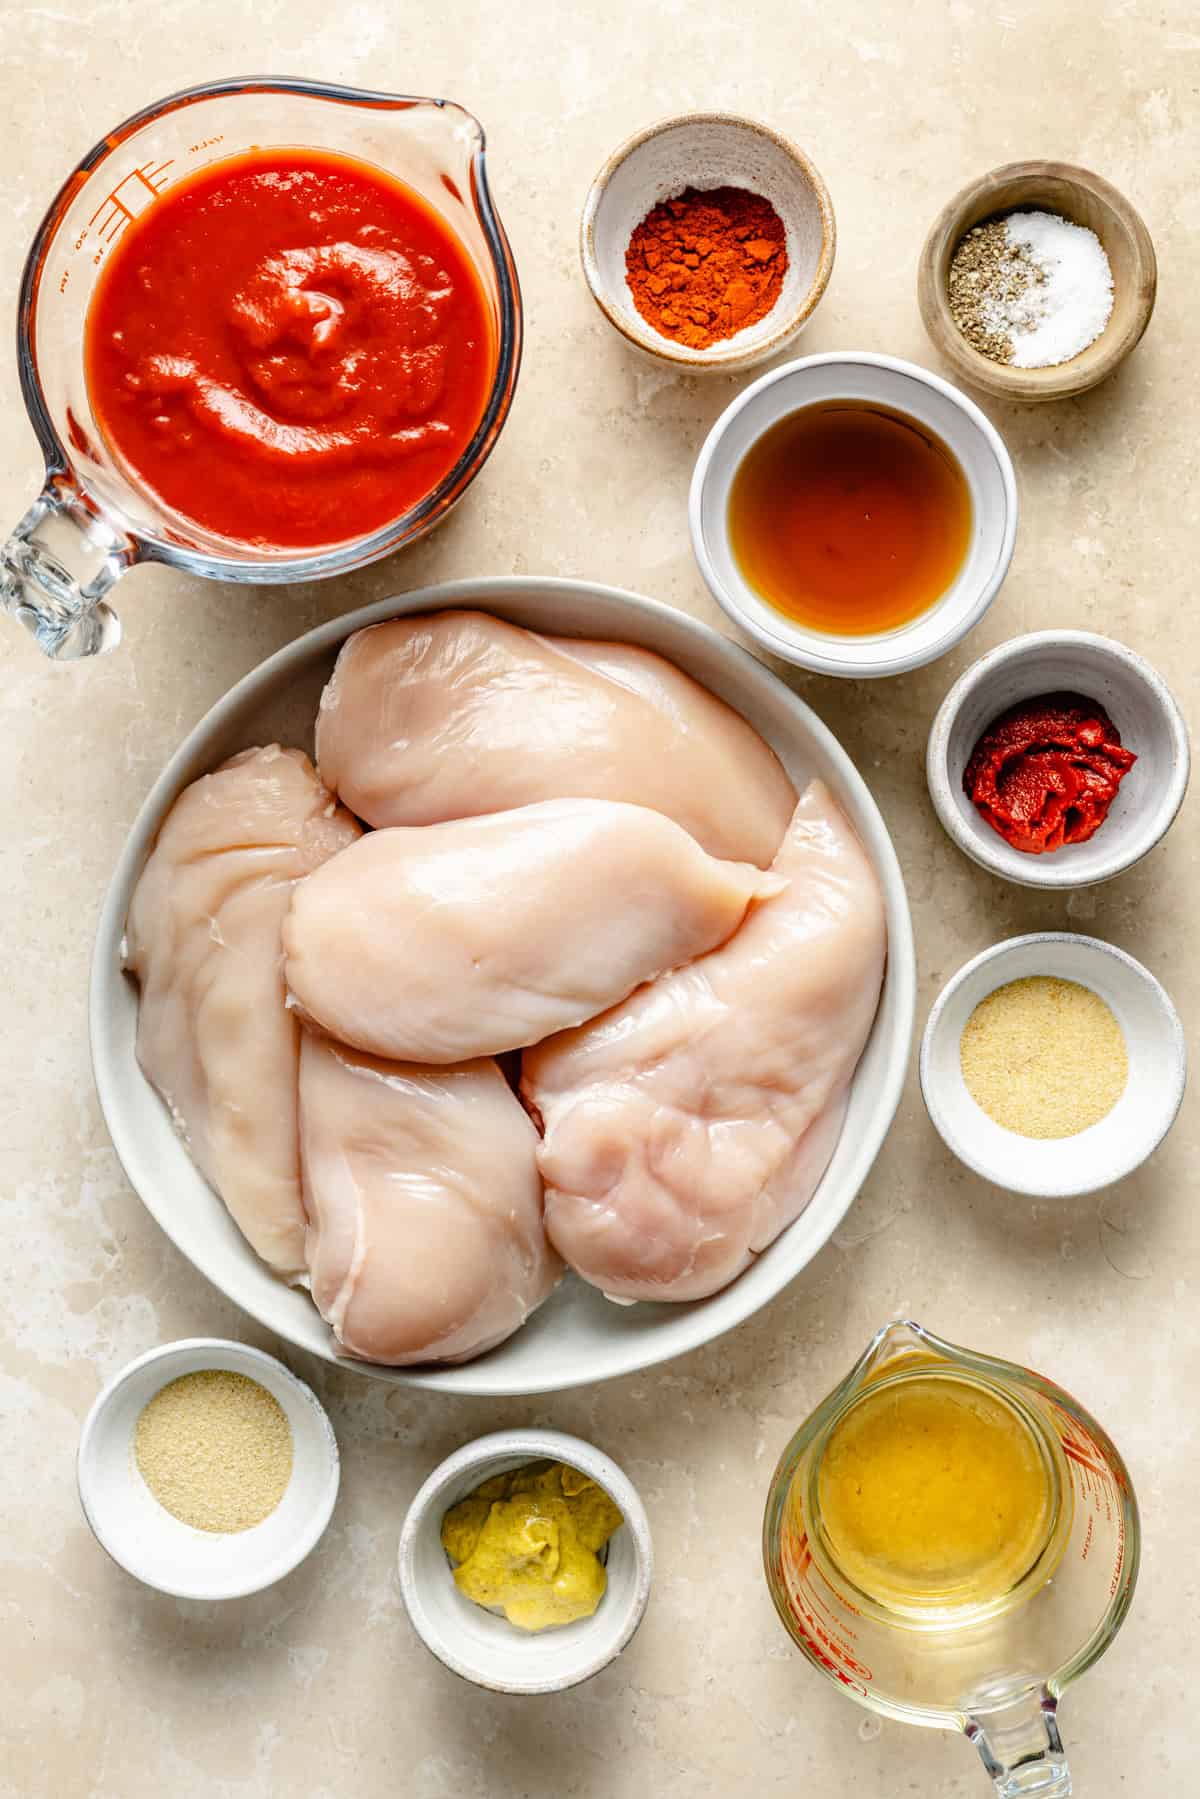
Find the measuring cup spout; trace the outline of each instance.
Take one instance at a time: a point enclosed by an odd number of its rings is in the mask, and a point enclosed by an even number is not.
[[[1071,1799],[1072,1782],[1057,1723],[1055,1698],[1044,1689],[1000,1711],[981,1717],[968,1717],[966,1735],[976,1746],[999,1799]]]
[[[106,652],[120,642],[121,625],[104,597],[137,556],[134,544],[99,517],[74,486],[53,476],[0,551],[0,604],[23,623],[45,654],[55,659],[70,660]]]
[[[915,1321],[901,1314],[897,1314],[877,1330],[845,1382],[847,1392],[867,1383],[883,1368],[891,1369],[901,1360],[918,1359],[925,1362],[936,1360],[953,1360],[949,1348]]]

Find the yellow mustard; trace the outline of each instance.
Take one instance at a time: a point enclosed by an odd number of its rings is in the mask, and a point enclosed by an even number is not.
[[[492,1478],[444,1514],[441,1531],[442,1546],[453,1562],[455,1583],[466,1597],[483,1607],[502,1611],[511,1624],[533,1633],[593,1614],[606,1590],[606,1574],[597,1554],[622,1522],[622,1514],[606,1492],[591,1479],[565,1463],[541,1461]]]

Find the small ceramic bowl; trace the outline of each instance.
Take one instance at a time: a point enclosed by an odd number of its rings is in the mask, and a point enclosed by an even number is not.
[[[852,678],[882,677],[908,671],[936,659],[959,641],[985,614],[1005,578],[1013,554],[1019,505],[1010,455],[996,430],[976,405],[948,383],[916,365],[887,356],[862,352],[836,352],[800,359],[766,373],[736,397],[715,422],[697,458],[689,495],[689,517],[694,552],[709,590],[728,616],[767,650],[792,663],[823,673]],[[900,411],[937,436],[958,461],[970,490],[973,517],[970,542],[962,567],[949,589],[929,610],[902,627],[877,634],[840,636],[811,630],[777,610],[745,580],[732,548],[728,520],[730,492],[737,470],[751,445],[783,418],[811,404],[836,400],[858,401]]]
[[[1179,1018],[1165,990],[1147,970],[1126,953],[1101,939],[1048,931],[1000,942],[966,964],[946,985],[931,1010],[920,1050],[920,1080],[931,1120],[953,1154],[984,1179],[1017,1193],[1043,1198],[1068,1197],[1093,1191],[1126,1177],[1141,1165],[1167,1134],[1181,1105],[1186,1079],[1186,1046]],[[1108,1115],[1081,1133],[1055,1140],[1029,1139],[999,1126],[981,1109],[969,1092],[961,1072],[960,1041],[974,1008],[999,986],[1036,975],[1075,981],[1091,989],[1111,1008],[1124,1034],[1130,1066],[1126,1090]]]
[[[821,176],[801,150],[764,125],[726,113],[694,113],[661,122],[632,137],[609,157],[588,192],[581,219],[581,257],[586,281],[601,311],[629,343],[682,370],[731,373],[747,369],[785,348],[807,323],[825,291],[833,265],[836,235],[832,204]],[[760,321],[702,351],[679,344],[652,328],[636,309],[626,280],[625,257],[631,234],[656,204],[689,188],[709,189],[725,185],[742,187],[766,197],[784,222],[789,265],[777,303]]]
[[[493,1691],[528,1694],[563,1691],[591,1677],[614,1659],[630,1642],[644,1614],[652,1578],[652,1551],[649,1525],[642,1502],[627,1476],[607,1455],[576,1437],[546,1429],[495,1432],[470,1443],[445,1460],[422,1486],[407,1512],[399,1544],[399,1575],[403,1599],[414,1627],[432,1653],[457,1675]],[[609,1493],[625,1520],[608,1543],[606,1594],[592,1617],[538,1633],[526,1633],[465,1597],[458,1590],[439,1537],[444,1513],[491,1477],[540,1459],[564,1462],[592,1478]]]
[[[1112,373],[1139,342],[1153,313],[1157,283],[1156,258],[1150,234],[1137,211],[1111,184],[1086,169],[1063,163],[1036,160],[1005,165],[968,184],[943,209],[925,241],[918,268],[918,298],[925,328],[957,378],[1016,403],[1066,398],[1091,388]],[[950,311],[947,286],[950,263],[961,237],[982,220],[1016,210],[1053,212],[1093,231],[1104,246],[1113,274],[1113,308],[1108,324],[1092,344],[1065,363],[1041,369],[1023,369],[993,362],[973,348],[958,328]]]
[[[198,1338],[178,1341],[150,1351],[128,1364],[98,1395],[83,1425],[77,1459],[78,1488],[85,1517],[98,1542],[118,1564],[145,1584],[176,1597],[209,1600],[237,1598],[272,1585],[297,1566],[317,1544],[329,1521],[338,1494],[340,1465],[336,1440],[328,1417],[310,1388],[272,1356],[237,1341]],[[182,1523],[156,1501],[135,1464],[133,1441],[140,1412],[163,1386],[184,1375],[208,1369],[233,1371],[255,1380],[273,1395],[287,1416],[294,1444],[291,1480],[277,1508],[258,1525],[237,1533],[213,1533]]]
[[[930,795],[941,823],[956,845],[976,863],[1011,882],[1030,887],[1072,889],[1105,881],[1131,867],[1159,843],[1178,812],[1188,785],[1190,762],[1188,733],[1181,711],[1161,677],[1147,662],[1119,642],[1082,631],[1049,630],[1022,636],[999,646],[968,668],[950,690],[934,718],[927,745],[926,766]],[[980,736],[998,716],[1016,703],[1059,691],[1073,691],[1103,706],[1137,760],[1123,779],[1106,820],[1090,840],[1035,856],[1012,847],[983,819],[963,789],[964,769]]]

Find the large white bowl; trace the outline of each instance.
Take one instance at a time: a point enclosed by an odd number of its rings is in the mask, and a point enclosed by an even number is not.
[[[151,790],[121,854],[101,915],[92,973],[90,1023],[94,1073],[104,1117],[127,1177],[159,1224],[200,1272],[260,1323],[301,1349],[399,1384],[477,1395],[514,1395],[566,1388],[630,1373],[696,1348],[743,1321],[782,1290],[818,1252],[841,1221],[875,1159],[898,1104],[912,1041],[916,961],[902,873],[884,822],[865,784],[836,740],[805,704],[755,659],[707,627],[661,604],[609,587],[571,580],[496,578],[431,587],[385,601],[317,628],[273,656],[231,689],[188,736]],[[826,1175],[805,1212],[734,1284],[709,1299],[685,1305],[617,1305],[570,1277],[517,1335],[482,1358],[455,1368],[390,1370],[342,1357],[306,1293],[281,1285],[255,1256],[190,1160],[164,1108],[135,1061],[137,988],[121,970],[121,941],[131,892],[167,811],[183,787],[244,746],[278,740],[311,750],[317,699],[343,640],[353,631],[393,616],[464,606],[484,609],[536,631],[628,641],[661,653],[741,712],[773,746],[798,787],[814,774],[824,778],[854,824],[878,873],[888,912],[889,960],[880,1008],[854,1082],[845,1128]]]

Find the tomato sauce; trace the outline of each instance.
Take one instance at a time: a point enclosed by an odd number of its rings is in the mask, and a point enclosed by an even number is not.
[[[370,165],[328,152],[298,149],[255,151],[220,161],[178,182],[123,232],[99,280],[86,320],[85,356],[90,397],[100,429],[133,478],[185,518],[219,535],[268,549],[308,548],[362,536],[399,516],[434,490],[457,462],[481,422],[494,378],[498,350],[491,308],[469,257],[446,223],[411,189]]]

